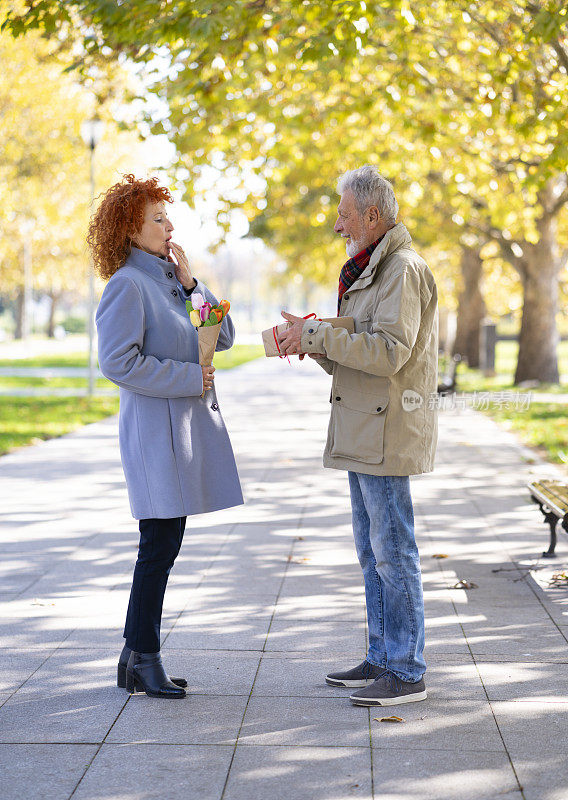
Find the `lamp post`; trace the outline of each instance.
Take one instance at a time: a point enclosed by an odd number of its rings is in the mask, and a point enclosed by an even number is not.
[[[93,207],[95,191],[94,170],[94,155],[95,149],[103,133],[104,123],[96,115],[93,118],[84,122],[81,127],[81,135],[85,144],[89,147],[90,153],[90,204],[91,212]],[[92,396],[94,392],[94,316],[95,296],[94,265],[90,260],[89,270],[88,318],[89,356],[88,389],[88,395]]]
[[[25,217],[22,221],[20,227],[23,245],[23,262],[24,284],[23,318],[22,333],[22,338],[27,341],[33,329],[33,304],[32,269],[32,238],[35,225],[33,218],[29,217]]]

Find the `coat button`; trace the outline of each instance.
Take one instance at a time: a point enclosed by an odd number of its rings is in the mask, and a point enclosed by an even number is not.
[[[314,332],[314,329],[312,328],[310,328],[308,332],[310,333],[310,334]]]
[[[378,407],[377,410],[377,412],[381,412],[382,411],[382,407]]]
[[[171,293],[174,297],[177,296],[178,293],[177,290],[173,289],[172,288]]]
[[[340,401],[341,399],[341,397],[340,396],[336,396],[336,401]]]
[[[309,341],[308,344],[311,345],[314,343],[311,341]]]
[[[212,410],[217,411],[219,410],[219,407],[217,403],[215,401],[211,406]]]
[[[170,278],[174,277],[173,276],[173,274],[171,271],[167,273],[167,277]]]

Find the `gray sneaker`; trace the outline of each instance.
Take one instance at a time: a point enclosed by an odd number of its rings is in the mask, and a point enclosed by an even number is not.
[[[327,684],[333,686],[341,686],[351,688],[364,687],[372,683],[378,676],[384,672],[384,667],[371,664],[366,660],[358,666],[350,670],[332,673],[328,674],[325,679]]]
[[[355,705],[366,706],[387,706],[420,701],[426,699],[427,694],[423,677],[415,683],[403,681],[391,672],[387,670],[383,670],[381,675],[370,685],[352,694],[350,698]]]

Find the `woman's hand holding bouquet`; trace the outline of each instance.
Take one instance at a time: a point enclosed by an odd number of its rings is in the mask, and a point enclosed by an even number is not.
[[[223,299],[218,305],[214,306],[203,297],[200,293],[194,292],[190,300],[186,300],[186,308],[192,324],[197,328],[199,349],[199,360],[203,373],[203,388],[202,398],[207,390],[212,388],[214,377],[214,368],[212,362],[221,326],[222,321],[230,309],[230,303]]]

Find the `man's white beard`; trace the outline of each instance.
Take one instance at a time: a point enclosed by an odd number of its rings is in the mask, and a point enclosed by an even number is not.
[[[346,252],[349,257],[352,258],[364,249],[364,245],[361,244],[361,242],[349,238],[346,243]]]

